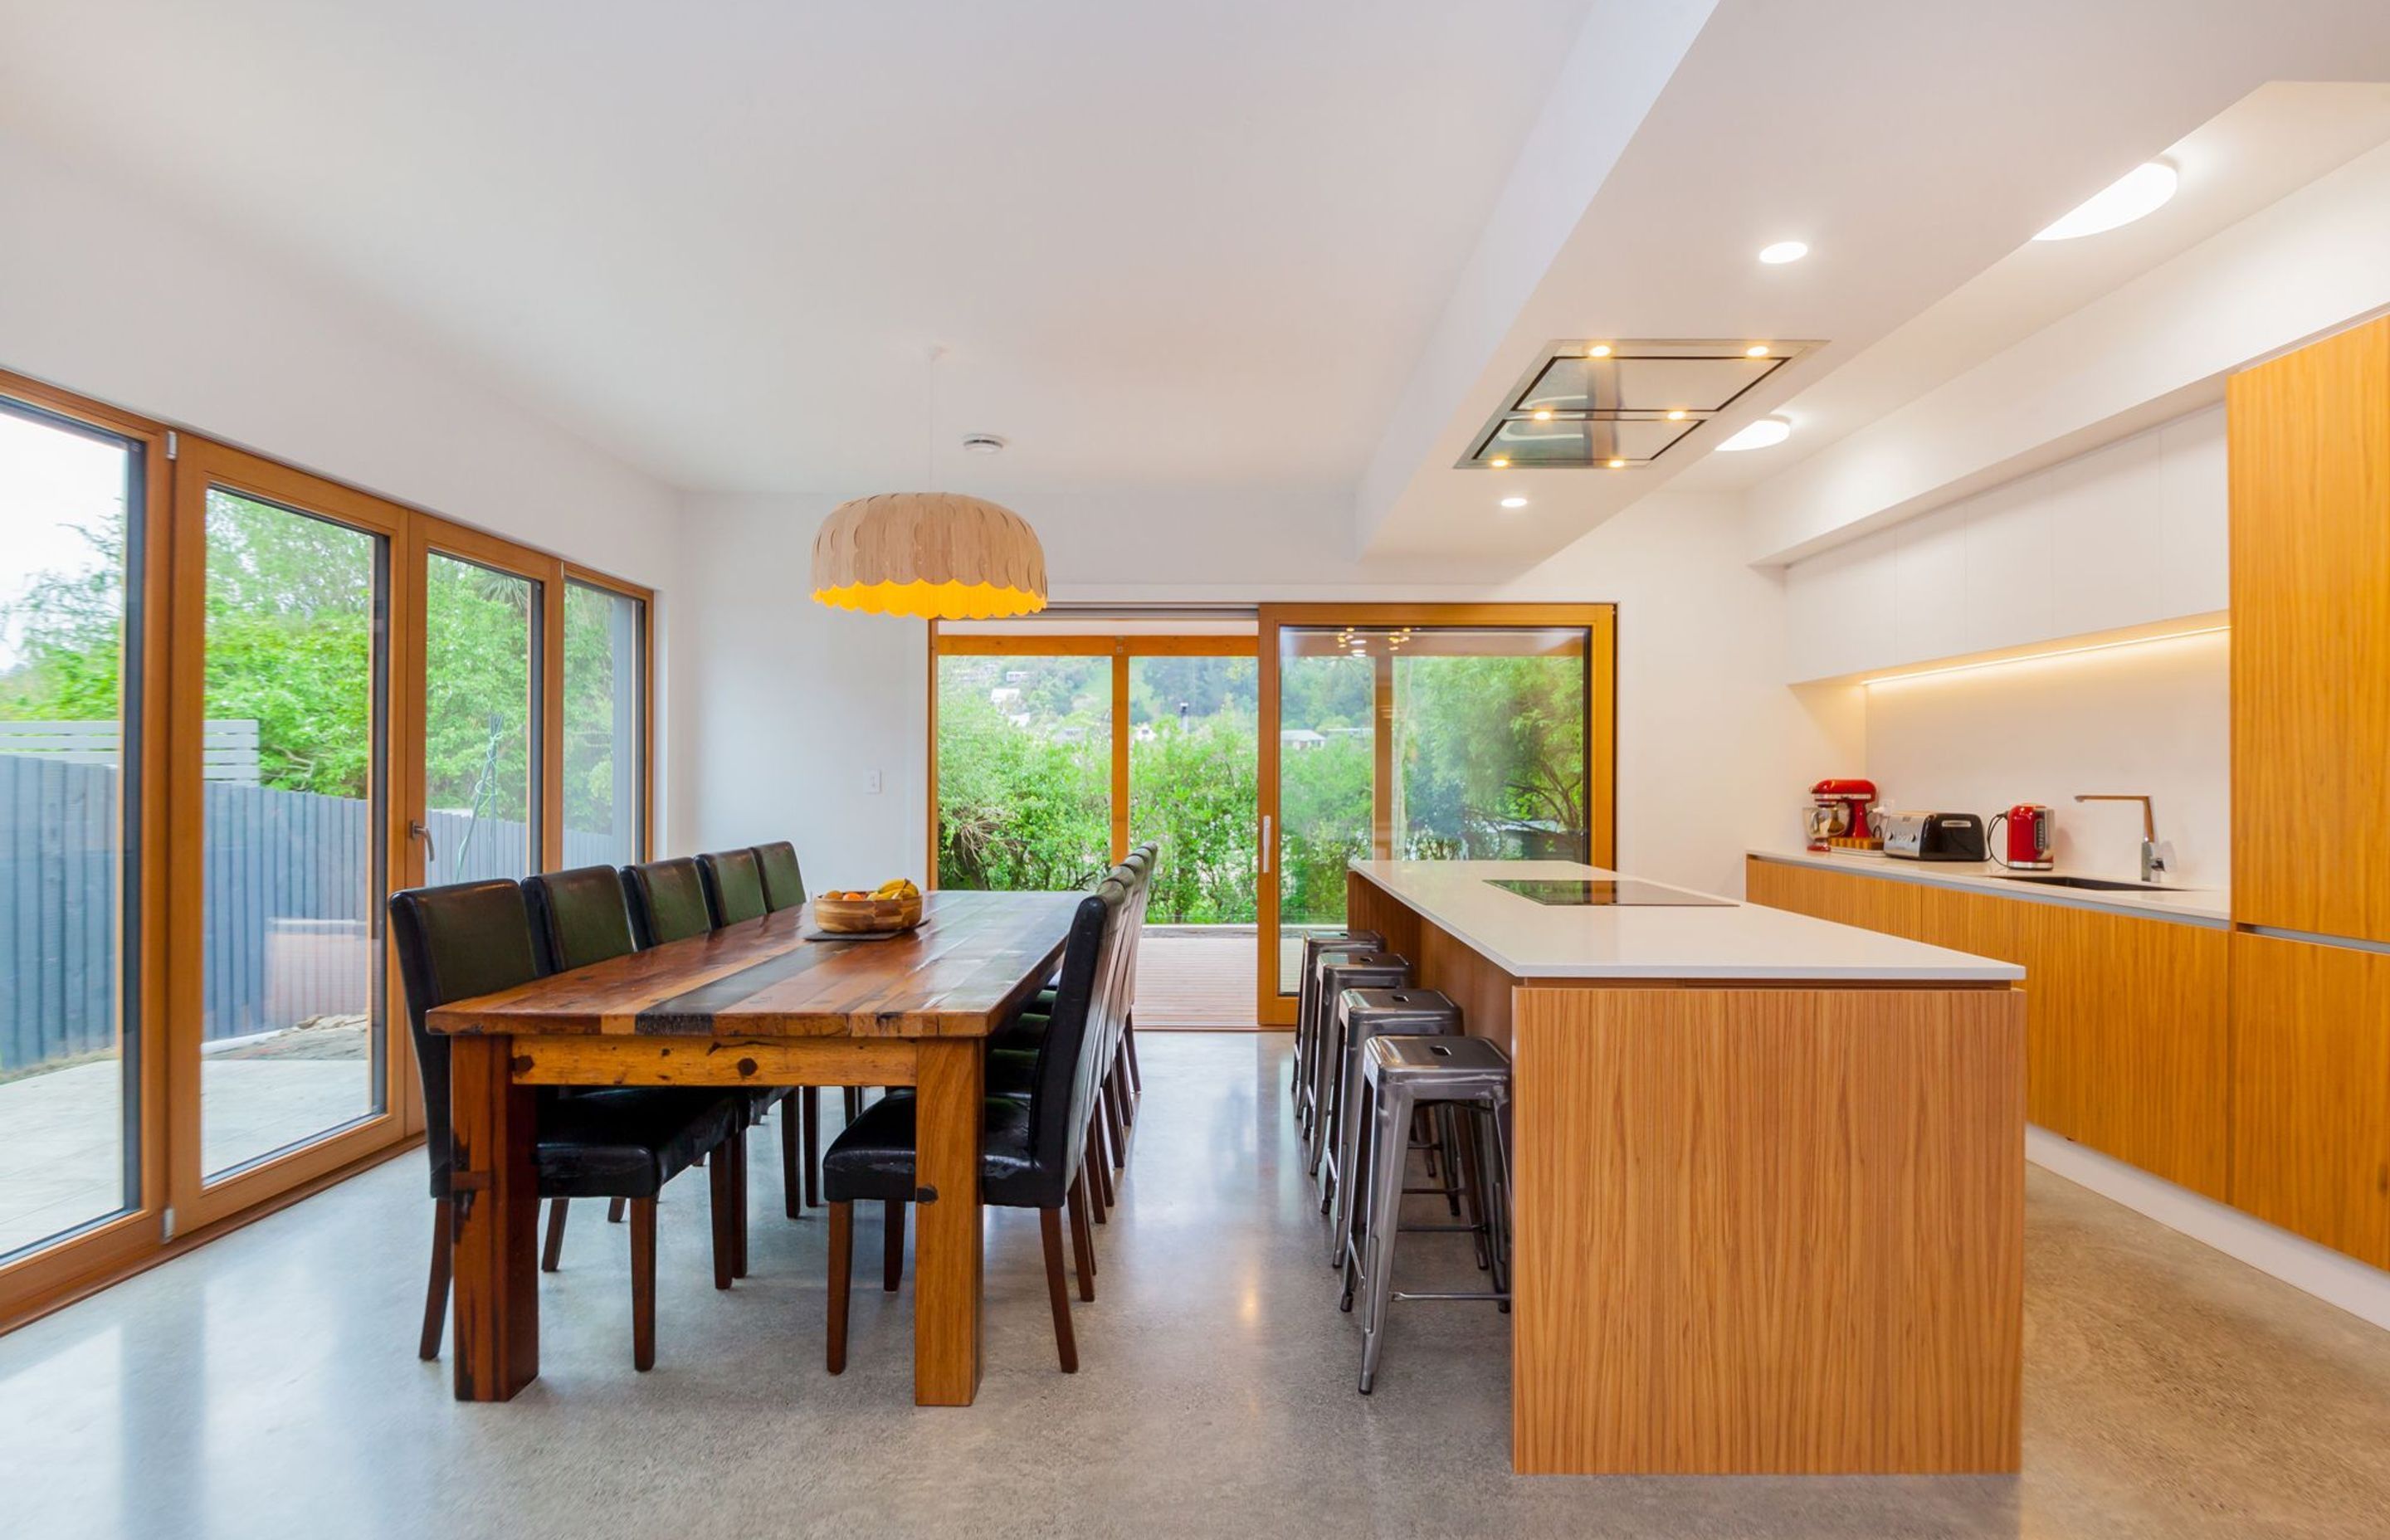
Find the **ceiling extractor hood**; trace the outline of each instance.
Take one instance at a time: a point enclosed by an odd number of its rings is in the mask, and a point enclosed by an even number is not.
[[[1473,441],[1471,452],[1456,464],[1462,468],[1622,468],[1650,463],[1693,434],[1794,358],[1820,344],[1813,340],[1586,340],[1554,341],[1546,347]]]

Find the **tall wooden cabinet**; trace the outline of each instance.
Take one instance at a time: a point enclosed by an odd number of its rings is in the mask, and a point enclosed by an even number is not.
[[[2390,943],[2390,316],[2244,371],[2229,381],[2234,918],[2237,924]]]
[[[2231,531],[2234,1002],[2232,1202],[2255,1215],[2379,1267],[2390,1267],[2390,956],[2375,948],[2390,935],[2390,317],[2345,331],[2234,376],[2228,390]]]

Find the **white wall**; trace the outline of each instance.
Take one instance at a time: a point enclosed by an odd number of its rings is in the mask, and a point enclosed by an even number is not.
[[[263,260],[227,231],[0,135],[0,366],[571,558],[661,591],[655,628],[661,662],[671,655],[678,505],[671,491],[516,403],[456,358],[424,343],[392,316]],[[668,705],[660,707],[660,743],[668,732]]]
[[[927,627],[924,622],[835,611],[809,598],[810,552],[815,531],[833,504],[829,497],[692,498],[681,572],[691,601],[680,612],[680,646],[668,679],[675,701],[673,853],[787,838],[795,842],[810,887],[858,885],[926,871]],[[880,792],[866,789],[874,769],[883,776]]]
[[[2064,868],[2137,877],[2140,813],[2129,804],[2075,804],[2076,792],[2152,794],[2160,837],[2176,844],[2178,881],[2199,887],[2229,887],[2229,635],[2211,634],[2155,640],[2098,651],[2013,662],[1986,669],[1881,683],[1867,689],[1865,770],[1889,805],[1907,809],[1972,811],[1986,817],[2017,802],[2044,802],[2056,812],[2055,860]]]
[[[1057,536],[1034,498],[1020,505],[1046,536],[1060,598],[1144,602],[1389,598],[1618,603],[1618,804],[1621,862],[1650,876],[1736,893],[1745,845],[1780,842],[1796,828],[1800,789],[1819,776],[1855,772],[1857,724],[1818,719],[1782,682],[1781,582],[1743,563],[1739,500],[1729,495],[1661,494],[1602,525],[1522,578],[1491,589],[1363,581],[1350,562],[1302,558],[1299,541],[1214,540],[1201,520],[1139,542],[1081,548]],[[705,600],[685,616],[683,663],[671,679],[677,704],[676,845],[689,850],[788,833],[823,882],[922,870],[926,863],[925,629],[918,622],[834,614],[802,597],[811,540],[829,498],[697,498],[690,502],[684,581]],[[1159,581],[1196,564],[1207,581]],[[862,790],[865,771],[883,771],[881,793]]]

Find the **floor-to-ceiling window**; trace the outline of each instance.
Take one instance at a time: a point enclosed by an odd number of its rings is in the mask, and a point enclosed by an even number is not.
[[[387,866],[382,831],[390,789],[387,714],[392,565],[389,534],[211,484],[204,496],[204,724],[201,834],[199,1112],[202,1176],[209,1181],[379,1113],[387,1108],[379,912]]]
[[[562,679],[564,866],[632,864],[644,857],[647,817],[645,768],[648,738],[645,696],[647,600],[632,593],[576,576],[565,584]]]
[[[397,1147],[425,1123],[382,917],[388,892],[418,882],[645,857],[651,802],[647,589],[32,381],[0,373],[0,1323]]]
[[[31,1252],[139,1209],[143,1200],[138,1023],[138,814],[144,748],[139,728],[141,575],[148,528],[146,445],[138,439],[27,401],[0,398],[0,1260]]]
[[[1134,845],[1153,841],[1162,848],[1140,956],[1136,1007],[1140,1027],[1252,1025],[1249,978],[1256,925],[1258,675],[1252,622],[1210,633],[1164,632],[1162,623],[1099,634],[1060,622],[941,627],[934,647],[933,824],[937,883],[949,888],[1052,890],[1086,886]]]

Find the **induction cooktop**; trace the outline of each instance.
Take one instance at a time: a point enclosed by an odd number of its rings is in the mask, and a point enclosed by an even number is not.
[[[1512,892],[1542,905],[1556,906],[1733,906],[1730,902],[1632,879],[1488,879],[1492,885]]]

